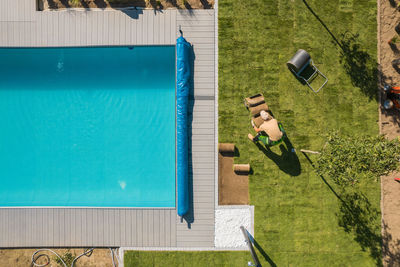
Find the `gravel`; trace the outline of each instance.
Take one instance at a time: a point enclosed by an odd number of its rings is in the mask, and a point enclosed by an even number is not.
[[[252,211],[250,206],[239,207],[225,208],[217,208],[215,212],[215,247],[220,248],[247,248],[242,231],[240,230],[240,226],[244,226],[252,234]]]

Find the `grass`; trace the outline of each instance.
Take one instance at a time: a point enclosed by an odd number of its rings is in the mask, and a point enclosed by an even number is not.
[[[124,260],[125,266],[175,266],[186,267],[227,266],[247,266],[247,262],[251,260],[251,258],[248,252],[209,252],[204,251],[192,252],[175,252],[171,251],[165,252],[143,251],[129,251],[125,253]]]
[[[250,163],[255,173],[250,176],[250,201],[255,207],[255,238],[258,244],[258,254],[264,266],[371,266],[380,265],[380,188],[378,183],[362,183],[357,191],[350,188],[346,193],[338,190],[330,178],[317,176],[311,164],[315,161],[315,156],[305,157],[299,149],[321,150],[325,142],[325,135],[333,131],[351,135],[378,135],[378,105],[376,99],[376,27],[376,1],[334,0],[262,0],[246,1],[220,0],[219,5],[219,142],[234,142],[239,149],[240,157],[235,159],[236,163]],[[252,131],[248,113],[243,104],[243,98],[260,92],[263,93],[275,117],[283,123],[291,143],[297,151],[296,155],[286,151],[285,147],[272,147],[272,152],[261,149],[247,140],[247,133]],[[217,262],[216,266],[245,266],[251,256],[242,252],[191,252],[128,252],[125,256],[126,266],[194,266],[193,262],[202,262],[197,266],[205,266]],[[300,48],[307,50],[320,70],[330,79],[327,85],[318,95],[299,83],[287,69],[285,63]],[[164,264],[164,260],[172,258],[171,264]],[[319,81],[314,81],[316,87]]]

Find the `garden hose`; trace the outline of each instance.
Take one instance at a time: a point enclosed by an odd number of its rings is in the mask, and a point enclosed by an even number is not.
[[[64,266],[64,267],[68,267],[59,254],[58,254],[54,251],[50,249],[39,249],[34,252],[32,256],[32,264],[37,267],[42,267],[46,266],[50,264],[50,257],[46,254],[39,254],[40,252],[47,251],[52,253],[57,256]],[[40,264],[36,263],[37,260],[42,257],[46,258],[46,263],[42,264]]]
[[[49,255],[42,253],[41,252],[47,251],[52,253],[57,256],[57,257],[61,262],[64,267],[69,267],[58,253],[50,249],[37,249],[32,255],[31,262],[32,260],[32,265],[36,267],[44,267],[49,265],[51,260]],[[77,260],[83,256],[89,257],[93,254],[94,248],[86,248],[83,253],[76,257],[72,262],[70,267],[73,267]],[[115,267],[120,264],[119,263],[118,255],[117,250],[118,250],[116,247],[115,251],[111,248],[109,248],[110,252],[110,255],[112,259],[112,263],[113,267]],[[45,258],[46,262],[42,264],[37,264],[37,260],[41,258]]]

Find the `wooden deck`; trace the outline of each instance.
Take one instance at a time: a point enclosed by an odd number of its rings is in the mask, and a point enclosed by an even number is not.
[[[191,98],[192,109],[189,128],[192,132],[190,161],[193,193],[192,198],[192,212],[182,222],[176,214],[176,209],[118,208],[0,208],[0,247],[103,247],[107,246],[120,247],[214,247],[215,175],[215,82],[214,76],[215,60],[214,10],[197,10],[189,11],[165,10],[161,12],[150,10],[98,10],[36,11],[35,0],[0,0],[0,47],[90,46],[103,45],[174,45],[181,28],[187,40],[193,44],[195,57],[194,66],[194,92]]]

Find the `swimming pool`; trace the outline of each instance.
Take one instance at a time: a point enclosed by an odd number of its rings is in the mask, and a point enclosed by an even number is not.
[[[0,48],[0,175],[1,179],[0,194],[0,206],[6,207],[29,206],[126,207],[175,207],[175,46],[127,47],[57,48]]]

